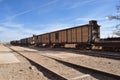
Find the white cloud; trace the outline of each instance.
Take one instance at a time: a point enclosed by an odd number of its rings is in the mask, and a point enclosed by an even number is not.
[[[0,39],[3,41],[8,41],[18,39],[20,39],[24,37],[32,36],[33,33],[37,31],[38,30],[33,30],[26,28],[25,28],[23,24],[19,24],[12,22],[6,22],[1,24],[0,25],[0,31],[1,35],[0,33]]]
[[[104,20],[106,21],[102,21],[98,23],[101,25],[101,31],[100,31],[102,39],[103,38],[110,37],[114,37],[115,35],[114,36],[113,32],[116,28],[114,27],[118,24],[116,23],[118,22],[114,21]]]
[[[21,27],[25,25],[21,24],[17,24],[10,21],[6,21],[8,22],[4,22],[0,24],[1,25],[6,27],[17,28],[23,28]]]
[[[112,31],[106,31],[106,29],[103,33],[102,30],[100,34],[101,38],[105,38],[112,37],[113,36]]]
[[[37,25],[40,26],[36,29],[32,29],[26,28],[25,29],[24,24],[17,23],[11,22],[3,22],[5,23],[1,23],[0,26],[0,34],[1,32],[0,37],[1,41],[8,41],[20,39],[27,37],[29,37],[33,35],[34,34],[38,35],[39,34],[44,34],[45,33],[54,31],[64,29],[72,26],[69,24],[49,24]],[[42,27],[45,27],[43,29],[39,29]]]
[[[0,31],[2,31],[6,29],[7,28],[5,28],[1,26],[0,27]]]
[[[1,24],[0,25],[0,34],[1,32],[0,37],[0,39],[3,41],[7,41],[19,39],[32,36],[33,34],[40,35],[38,34],[43,34],[45,33],[54,31],[64,29],[71,27],[74,27],[74,25],[70,24],[59,24],[61,23],[55,24],[57,23],[53,24],[41,24],[36,26],[39,26],[35,29],[29,29],[24,27],[24,24],[20,24],[12,22],[6,22]],[[101,36],[101,38],[104,38],[109,36],[110,37],[115,35],[112,34],[114,29],[113,26],[116,24],[114,23],[116,22],[112,23],[108,21],[103,22],[105,21],[99,23],[101,26],[102,24],[101,28],[101,32],[100,30]],[[41,27],[45,27],[43,28],[41,30]]]
[[[114,21],[104,20],[106,21],[102,21],[98,23],[104,28],[111,28],[116,26],[117,22],[115,21]]]

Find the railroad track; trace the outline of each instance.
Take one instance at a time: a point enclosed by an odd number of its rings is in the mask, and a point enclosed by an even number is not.
[[[120,76],[118,75],[106,72],[105,72],[91,68],[90,68],[83,66],[82,66],[75,64],[65,61],[61,60],[51,57],[48,58],[50,58],[55,60],[65,65],[75,68],[79,70],[78,68],[81,68],[85,70],[88,70],[92,73],[101,74],[105,76],[107,76],[116,80],[119,80],[120,78]],[[45,56],[47,57],[49,56]]]
[[[12,50],[12,51],[17,53],[24,57],[25,58],[33,65],[39,70],[43,72],[43,74],[49,78],[49,79],[54,80],[68,80],[68,79],[50,70],[39,64],[34,61],[23,55],[17,51],[5,45],[7,47]]]
[[[70,49],[71,51],[78,52],[78,54],[81,53],[79,54],[83,54],[91,56],[101,57],[113,59],[120,60],[120,54],[119,53],[107,52],[103,51],[99,51],[85,50],[80,50],[74,49]]]
[[[49,50],[56,51],[60,51],[73,52],[76,54],[82,54],[91,56],[100,57],[107,58],[111,59],[120,60],[120,54],[119,53],[111,52],[99,51],[85,50],[81,50],[70,48],[46,48]],[[39,48],[32,48],[35,49],[39,50]]]
[[[91,50],[80,50],[72,48],[45,48],[45,49],[53,51],[61,51],[70,52],[74,52],[76,54],[80,54],[92,56],[99,57],[107,58],[111,59],[120,60],[120,53],[116,52],[109,52],[105,51]],[[33,49],[42,50],[40,48],[36,47],[30,47],[29,48]],[[44,49],[43,47],[42,49]],[[27,48],[28,48],[28,47],[27,46]]]
[[[118,75],[113,74],[101,71],[93,69],[86,67],[85,67],[71,63],[64,61],[56,59],[51,57],[45,56],[46,57],[53,59],[59,62],[60,63],[64,64],[65,65],[73,68],[79,70],[77,71],[81,71],[87,74],[89,74],[95,77],[97,77],[99,76],[97,75],[106,77],[111,78],[108,80],[119,80],[120,78],[120,76]],[[46,72],[49,76],[50,79],[55,80],[69,80],[63,76],[60,75],[56,73],[55,72],[48,69],[43,66],[39,65],[41,64],[36,63],[36,61],[34,61],[23,55],[17,51],[7,46],[8,48],[15,52],[20,54],[31,62],[31,64],[36,65],[37,68],[40,68],[40,66],[42,70]],[[100,79],[104,80],[102,77],[98,79],[102,80]],[[74,78],[73,80],[75,80]]]

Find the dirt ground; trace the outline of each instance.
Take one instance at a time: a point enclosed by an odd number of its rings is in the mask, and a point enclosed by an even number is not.
[[[0,64],[0,80],[48,80],[45,76],[32,65],[24,58],[18,54],[14,53],[10,53],[16,56],[16,58],[21,62],[9,63],[4,63]],[[11,50],[7,48],[2,45],[0,45],[0,54],[6,54],[6,52],[13,52]],[[8,59],[9,61],[9,58]]]
[[[86,55],[70,53],[71,52],[59,51],[54,51],[45,49],[41,49],[37,50],[28,48],[15,46],[11,46],[11,47],[21,53],[19,54],[17,53],[15,53],[8,48],[2,45],[0,45],[0,54],[12,53],[19,61],[17,62],[10,63],[0,64],[0,80],[50,80],[47,77],[34,66],[30,64],[30,62],[20,55],[20,54],[24,55],[35,61],[41,65],[53,71],[62,75],[70,80],[114,80],[109,78],[108,78],[104,76],[99,77],[101,76],[100,75],[96,76],[91,76],[93,75],[83,73],[76,70],[77,69],[71,68],[69,67],[59,63],[52,59],[51,59],[47,57],[52,57],[58,59],[70,62],[76,64],[78,64],[84,66],[90,66],[88,67],[92,68],[105,71],[108,72],[114,73],[115,74],[120,75],[120,64],[119,60],[107,59],[108,58],[95,57]]]
[[[30,57],[32,58],[30,59],[33,59],[39,62],[43,65],[50,68],[54,71],[59,72],[61,74],[63,73],[63,75],[66,75],[66,73],[69,78],[72,74],[73,73],[74,75],[74,71],[69,71],[69,69],[70,68],[64,68],[59,65],[59,64],[52,60],[48,58],[42,57],[45,56],[52,57],[58,59],[64,60],[70,62],[84,66],[85,66],[96,69],[101,70],[106,72],[110,72],[116,74],[120,75],[119,74],[120,70],[119,72],[120,63],[119,60],[108,59],[99,57],[95,57],[84,55],[76,54],[72,53],[68,53],[64,51],[53,51],[45,49],[39,49],[39,52],[38,50],[22,47],[11,47],[14,49],[20,52],[23,51],[24,51],[23,55]],[[68,74],[67,71],[68,71],[70,72]],[[65,72],[64,74],[63,72],[64,70]],[[94,80],[96,79],[91,79]],[[111,79],[106,79],[109,80]],[[104,80],[106,80],[105,78]],[[41,56],[42,55],[44,56]],[[36,57],[33,57],[34,56]],[[47,64],[44,64],[45,63]],[[57,69],[58,68],[60,69]]]
[[[42,55],[51,57],[62,60],[70,62],[76,64],[83,66],[89,66],[87,67],[92,68],[106,72],[107,72],[118,75],[120,76],[120,60],[118,60],[106,58],[91,56],[80,54],[76,54],[73,52],[69,53],[71,52],[60,51],[50,50],[40,48],[39,51],[33,49],[25,48],[23,49],[28,50],[32,50]]]
[[[24,53],[20,53],[23,55],[28,57],[32,60],[35,61],[41,65],[58,74],[63,76],[69,80],[70,79],[79,77],[80,79],[80,76],[87,75],[74,69],[64,65],[56,61],[49,58],[43,56],[39,54],[37,54],[33,53],[37,51],[33,49],[24,48],[20,47],[10,47],[20,52],[23,52],[24,50]],[[97,80],[95,78],[91,78],[90,74],[89,76],[86,76],[88,80],[92,79],[93,80]]]
[[[89,66],[87,67],[92,68],[103,71],[115,74],[120,76],[120,60],[109,59],[107,58],[97,57],[85,55],[79,54],[81,55],[77,54],[70,53],[64,52],[56,52],[60,54],[51,53],[53,52],[47,53],[49,52],[44,52],[44,54],[43,55],[52,57],[58,59],[62,60],[76,64],[83,66]]]

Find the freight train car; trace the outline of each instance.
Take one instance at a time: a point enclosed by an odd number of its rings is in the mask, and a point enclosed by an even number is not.
[[[120,38],[114,38],[100,39],[100,27],[97,23],[97,21],[93,20],[89,21],[89,24],[87,24],[83,25],[70,28],[56,31],[48,33],[38,35],[34,35],[31,37],[26,38],[19,40],[11,41],[11,44],[14,45],[31,46],[31,45],[45,47],[63,47],[67,44],[75,44],[75,47],[81,49],[92,49],[107,50],[120,51]]]
[[[10,44],[15,45],[13,46],[21,45],[19,40],[13,40],[15,41],[11,41]]]
[[[19,40],[20,45],[23,46],[27,46],[34,45],[34,42],[33,37],[27,37],[29,38],[24,38]]]
[[[34,42],[35,45],[40,46],[46,46],[57,47],[61,47],[65,45],[66,44],[75,44],[77,48],[83,48],[90,47],[91,45],[91,44],[100,39],[100,27],[97,23],[97,21],[93,20],[89,21],[89,24],[84,25],[80,26],[78,26],[71,28],[60,30],[44,34],[33,36]]]
[[[94,49],[95,49],[99,50],[97,49],[101,50],[114,51],[120,51],[120,37],[115,37],[117,38],[110,38],[100,39],[100,41],[99,42],[95,42],[93,48]]]
[[[20,44],[21,46],[25,46],[28,45],[28,38],[25,38],[20,40]]]

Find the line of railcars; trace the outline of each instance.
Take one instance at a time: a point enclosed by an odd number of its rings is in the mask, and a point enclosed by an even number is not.
[[[66,44],[75,44],[75,47],[81,49],[109,49],[120,50],[120,38],[118,39],[111,40],[109,39],[100,39],[100,26],[98,25],[96,20],[93,20],[89,21],[89,24],[81,25],[82,26],[77,26],[70,28],[56,31],[48,33],[38,35],[34,35],[31,37],[26,38],[19,40],[11,41],[11,44],[14,45],[28,46],[31,45],[35,46],[48,47],[65,47]]]

